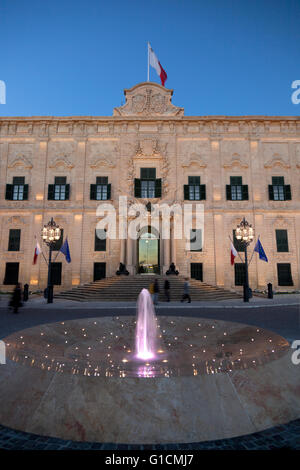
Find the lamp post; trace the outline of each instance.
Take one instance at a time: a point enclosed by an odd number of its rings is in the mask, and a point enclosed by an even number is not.
[[[249,284],[248,265],[247,248],[254,239],[254,230],[251,224],[246,221],[244,216],[242,221],[238,225],[236,229],[236,239],[240,241],[244,244],[245,248],[245,274],[244,291],[243,296],[244,302],[249,302]]]
[[[61,235],[61,230],[59,226],[55,222],[52,217],[51,220],[43,227],[42,232],[42,238],[45,243],[49,248],[48,274],[47,287],[47,303],[53,303],[53,289],[51,275],[51,264],[52,252],[55,242],[59,240]]]

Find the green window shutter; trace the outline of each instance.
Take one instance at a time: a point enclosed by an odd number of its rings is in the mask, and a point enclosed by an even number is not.
[[[268,185],[269,199],[270,200],[274,200],[274,194],[273,185]]]
[[[200,185],[200,200],[206,200],[206,185],[202,185],[204,184]]]
[[[228,200],[232,200],[231,193],[231,185],[226,185],[226,199]]]
[[[28,200],[28,184],[24,184],[23,195],[23,200]]]
[[[243,200],[247,200],[249,199],[248,190],[248,185],[242,185],[242,198]]]
[[[274,232],[276,233],[276,238],[277,252],[287,252],[289,251],[288,246],[288,237],[287,230],[283,229],[278,229]]]
[[[108,200],[111,199],[111,184],[107,184],[107,198]]]
[[[97,186],[96,184],[91,184],[90,187],[90,200],[96,200]]]
[[[275,176],[277,177],[272,177],[272,185],[276,185],[280,186],[284,185],[284,177],[283,177]]]
[[[70,184],[66,184],[65,191],[65,200],[69,200],[70,190]]]
[[[188,184],[191,185],[198,185],[199,187],[200,183],[200,176],[188,176]]]
[[[54,186],[53,184],[49,184],[48,187],[48,200],[54,200]]]
[[[189,185],[184,185],[184,200],[189,200]]]
[[[232,176],[234,177],[230,177],[230,185],[242,185],[242,177],[240,176]]]
[[[13,185],[11,184],[7,184],[6,186],[6,190],[5,199],[8,200],[13,200]]]
[[[162,193],[161,183],[161,179],[160,178],[155,180],[155,196],[156,198],[160,198]]]
[[[9,236],[8,251],[19,251],[20,249],[20,240],[21,230],[19,229],[10,229],[9,232]]]
[[[155,180],[156,178],[156,168],[142,168],[141,167],[140,172],[141,179],[146,180]]]
[[[286,185],[285,184],[284,189],[285,200],[291,200],[291,189],[290,185]]]
[[[141,180],[136,178],[134,180],[134,196],[138,198],[142,197],[141,196]]]

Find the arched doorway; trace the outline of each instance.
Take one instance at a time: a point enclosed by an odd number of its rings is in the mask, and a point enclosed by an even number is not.
[[[139,237],[137,241],[137,272],[140,274],[160,274],[160,245],[159,234],[156,229],[150,226],[140,229]]]

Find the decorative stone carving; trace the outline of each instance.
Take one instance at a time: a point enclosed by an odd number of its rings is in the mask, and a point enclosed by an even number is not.
[[[268,161],[264,165],[265,168],[271,168],[280,167],[284,169],[289,169],[290,167],[290,165],[288,163],[284,162],[282,158],[280,158],[280,155],[276,154],[274,154],[273,159]]]
[[[241,157],[238,153],[234,153],[233,155],[232,153],[232,158],[230,161],[226,162],[223,164],[223,168],[228,169],[232,169],[236,167],[238,168],[245,169],[246,169],[250,166],[245,162],[243,162]]]
[[[33,166],[30,160],[23,154],[19,154],[9,163],[8,164],[8,168],[14,168],[19,166],[22,167],[22,166],[26,169],[32,169],[33,167]]]
[[[201,157],[201,155],[196,153],[192,153],[189,158],[185,161],[183,161],[181,166],[184,168],[187,168],[193,165],[197,166],[199,168],[206,168],[207,166],[207,165],[203,160]]]
[[[97,157],[90,163],[90,167],[94,169],[99,168],[102,166],[105,166],[110,168],[114,168],[116,165],[113,161],[102,157]]]
[[[49,164],[49,168],[57,168],[61,166],[67,169],[71,169],[75,166],[74,165],[68,158],[67,155],[61,155],[56,158]]]
[[[18,216],[12,216],[7,219],[7,223],[10,224],[14,225],[13,226],[22,224],[26,224],[26,220],[22,217]]]
[[[171,97],[173,93],[173,90],[169,90],[155,83],[149,82],[144,82],[124,91],[126,99],[125,105],[114,109],[114,116],[124,116],[128,115],[143,116],[164,116],[182,116],[184,112],[183,108],[176,107],[171,102]]]

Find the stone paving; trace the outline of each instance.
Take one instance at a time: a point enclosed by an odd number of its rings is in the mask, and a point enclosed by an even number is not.
[[[259,432],[244,436],[220,440],[195,443],[142,445],[133,445],[108,443],[78,442],[36,435],[14,430],[0,425],[0,449],[15,450],[128,450],[151,450],[155,451],[172,450],[176,451],[179,450],[271,450],[275,449],[300,450],[300,418],[287,424],[278,426]]]

